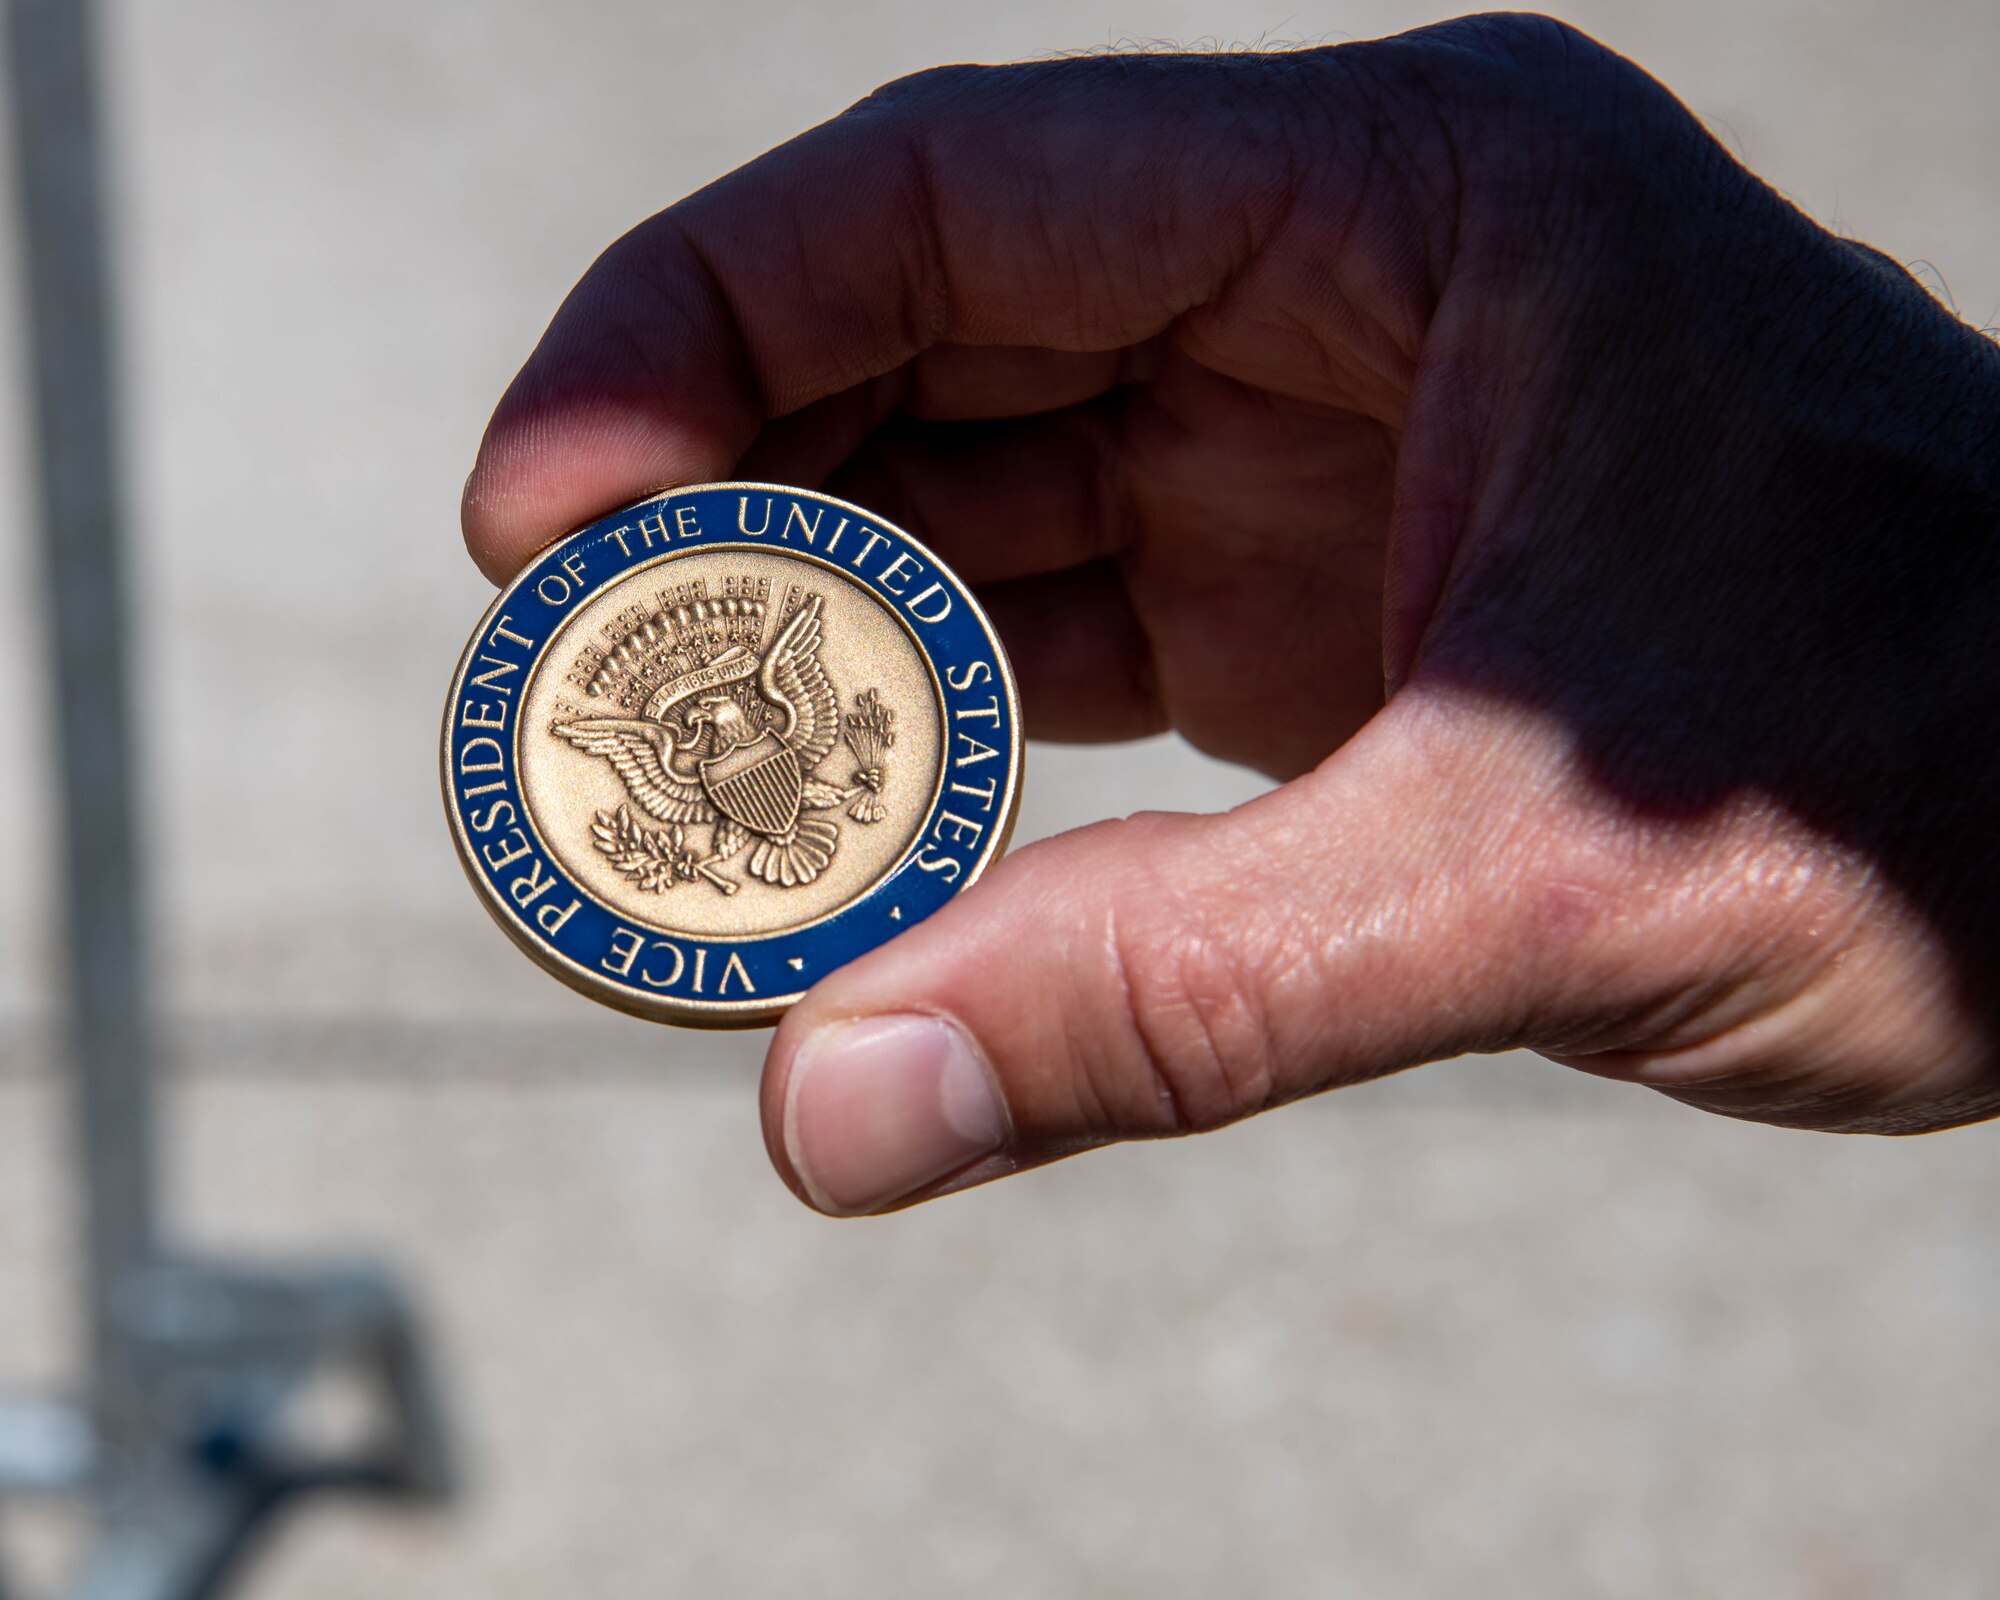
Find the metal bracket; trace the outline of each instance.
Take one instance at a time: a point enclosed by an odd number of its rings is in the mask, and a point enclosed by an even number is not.
[[[276,1513],[307,1491],[336,1489],[440,1502],[454,1486],[441,1408],[420,1330],[396,1281],[371,1265],[294,1271],[181,1264],[153,1268],[124,1285],[115,1314],[138,1375],[143,1414],[125,1419],[123,1450],[107,1453],[90,1427],[89,1408],[29,1399],[0,1405],[0,1490],[83,1493],[97,1512],[89,1557],[68,1592],[76,1600],[188,1600],[217,1593]],[[306,1410],[315,1389],[330,1379],[347,1379],[365,1412],[355,1438],[316,1442]]]

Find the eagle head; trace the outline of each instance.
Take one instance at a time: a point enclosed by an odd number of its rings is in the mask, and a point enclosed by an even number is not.
[[[702,696],[684,718],[691,729],[698,730],[705,725],[712,730],[715,740],[715,753],[721,756],[739,747],[753,743],[758,735],[750,720],[731,696],[719,693],[710,693]]]

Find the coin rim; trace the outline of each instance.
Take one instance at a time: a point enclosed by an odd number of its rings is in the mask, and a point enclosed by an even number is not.
[[[687,496],[737,490],[810,497],[884,527],[947,576],[979,625],[994,655],[1010,714],[1008,783],[999,821],[953,896],[972,886],[1008,847],[1017,821],[1025,762],[1025,742],[1018,687],[1005,647],[969,584],[920,540],[880,513],[817,490],[756,480],[724,480],[669,489],[614,509],[537,548],[490,603],[462,650],[442,713],[439,744],[440,791],[460,866],[488,914],[528,957],[571,989],[624,1014],[651,1021],[712,1030],[743,1029],[773,1024],[808,992],[810,985],[791,994],[732,1001],[700,1001],[642,994],[606,979],[526,931],[472,862],[471,841],[453,791],[451,765],[453,717],[469,667],[492,622],[550,550],[586,536],[618,517]],[[870,899],[921,844],[913,842],[862,896],[835,911],[780,933],[802,932]],[[940,785],[949,764],[951,718],[940,687],[941,745]],[[686,554],[729,547],[762,550],[770,548],[739,539],[722,539],[690,547]],[[665,559],[630,567],[588,592],[591,598],[638,572],[665,564]],[[558,639],[560,630],[541,645],[523,680],[523,694]],[[616,917],[624,914],[576,882],[572,886]],[[937,685],[936,664],[918,637],[919,650]],[[519,784],[518,721],[514,732],[516,789]],[[736,941],[705,937],[709,948],[726,948]],[[539,820],[527,819],[540,836]],[[525,795],[519,796],[526,817]]]

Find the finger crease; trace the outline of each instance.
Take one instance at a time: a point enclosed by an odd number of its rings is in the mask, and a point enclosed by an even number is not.
[[[1154,1108],[1165,1113],[1165,1126],[1151,1131],[1167,1137],[1195,1132],[1198,1124],[1189,1116],[1173,1074],[1167,1069],[1152,1032],[1135,983],[1126,945],[1118,930],[1116,908],[1107,912],[1106,932],[1110,945],[1113,974],[1120,988],[1119,998],[1131,1025],[1134,1044],[1150,1075]]]
[[[759,417],[768,418],[777,414],[775,404],[758,371],[744,330],[745,322],[742,311],[727,288],[724,278],[704,248],[692,234],[682,229],[677,235],[705,280],[709,292],[724,310],[730,334],[734,364],[746,390],[755,397]],[[656,292],[665,293],[656,284]]]

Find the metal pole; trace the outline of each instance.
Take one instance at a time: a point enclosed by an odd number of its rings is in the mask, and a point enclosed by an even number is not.
[[[107,1467],[129,1460],[144,1433],[145,1393],[134,1342],[120,1335],[116,1296],[156,1259],[143,920],[126,645],[129,621],[121,555],[122,489],[113,386],[115,347],[103,204],[104,165],[95,86],[91,6],[83,0],[7,0],[19,214],[23,220],[41,516],[61,779],[60,800],[68,963],[67,1052],[87,1195],[85,1229],[94,1420]]]
[[[169,1259],[159,1246],[155,1216],[141,870],[128,672],[112,315],[89,0],[4,0],[34,385],[34,406],[57,739],[68,951],[67,1049],[84,1194],[84,1259],[91,1346],[89,1439],[79,1441],[50,1407],[0,1407],[0,1487],[84,1486],[97,1512],[94,1539],[69,1591],[73,1600],[211,1600],[236,1571],[253,1533],[283,1500],[310,1490],[347,1486],[436,1501],[451,1491],[449,1454],[424,1346],[405,1295],[381,1268],[243,1269]],[[374,1381],[392,1417],[388,1435],[357,1452],[301,1453],[284,1428],[284,1406],[326,1367],[360,1370]]]

